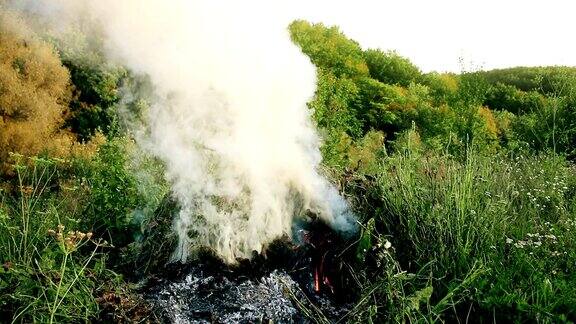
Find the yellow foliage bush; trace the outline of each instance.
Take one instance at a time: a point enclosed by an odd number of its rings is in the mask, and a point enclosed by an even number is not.
[[[478,109],[478,113],[482,121],[483,121],[485,130],[489,138],[496,140],[498,138],[499,132],[497,121],[492,112],[489,108],[485,107],[481,107]]]
[[[485,107],[479,107],[477,112],[480,123],[479,127],[476,128],[474,132],[474,140],[478,147],[489,152],[495,152],[499,146],[499,137],[500,131],[497,120],[492,112],[489,108]]]
[[[376,172],[379,166],[379,162],[384,149],[385,136],[383,132],[371,130],[365,135],[357,145],[350,147],[348,155],[349,155],[349,163],[348,167],[353,170],[357,170],[366,173]]]
[[[443,73],[438,76],[439,80],[441,81],[444,88],[447,92],[454,93],[459,90],[458,89],[458,81],[454,75],[449,73]]]
[[[66,157],[70,155],[75,139],[72,133],[62,128],[68,113],[68,104],[71,98],[71,86],[69,72],[62,64],[58,55],[52,46],[38,38],[18,17],[5,13],[0,13],[0,174],[5,172],[10,151],[30,156],[41,154],[47,154],[57,157]]]

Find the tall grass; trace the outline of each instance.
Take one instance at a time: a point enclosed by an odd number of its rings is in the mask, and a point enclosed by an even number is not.
[[[0,271],[0,312],[4,320],[15,322],[86,322],[97,315],[98,307],[94,295],[97,285],[96,280],[105,272],[104,261],[98,251],[101,244],[92,238],[92,233],[84,233],[78,230],[78,225],[81,215],[75,212],[76,204],[82,201],[78,188],[61,176],[62,164],[67,163],[61,160],[13,155],[13,180],[5,183],[0,195],[0,258],[3,265]]]
[[[401,272],[379,269],[367,274],[367,281],[380,286],[380,292],[363,289],[372,300],[373,319],[390,307],[384,302],[392,300],[395,294],[405,302],[429,292],[430,298],[420,306],[405,313],[401,318],[418,318],[427,321],[474,316],[491,320],[495,317],[507,320],[521,318],[542,321],[574,320],[576,315],[576,291],[570,287],[576,286],[575,266],[576,262],[574,226],[576,219],[576,169],[562,157],[552,154],[528,155],[502,155],[484,156],[469,150],[464,160],[445,155],[408,151],[384,157],[378,172],[366,187],[371,188],[372,210],[367,216],[374,219],[378,232],[386,234],[392,243],[397,267],[414,275],[395,286],[389,285]],[[373,275],[379,275],[380,280],[374,280]]]

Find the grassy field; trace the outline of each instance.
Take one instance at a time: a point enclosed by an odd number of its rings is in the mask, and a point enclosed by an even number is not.
[[[574,251],[576,203],[574,192],[576,183],[576,168],[561,157],[543,154],[530,156],[516,155],[481,156],[471,151],[462,161],[443,155],[421,155],[408,152],[385,157],[379,170],[367,182],[365,178],[358,179],[357,186],[367,191],[363,196],[372,212],[367,214],[364,236],[369,233],[375,238],[370,245],[361,287],[364,298],[357,310],[360,321],[385,319],[393,322],[405,320],[431,322],[458,318],[463,319],[504,322],[530,320],[549,322],[558,322],[575,319],[576,295],[572,288],[575,278],[576,255]],[[384,248],[386,240],[392,243],[390,248]]]

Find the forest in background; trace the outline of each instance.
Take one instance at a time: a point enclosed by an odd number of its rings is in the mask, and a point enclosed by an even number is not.
[[[355,305],[346,320],[353,322],[449,321],[470,319],[555,322],[576,320],[576,235],[576,150],[576,67],[524,67],[487,71],[478,70],[459,73],[426,73],[396,52],[363,48],[334,27],[297,20],[289,26],[290,36],[317,68],[317,91],[309,106],[322,139],[323,170],[356,210],[362,230],[345,263],[355,283],[350,292]],[[137,113],[146,107],[146,98],[124,102],[121,95],[123,87],[147,87],[147,83],[122,67],[109,64],[97,50],[99,44],[87,44],[80,36],[74,48],[26,29],[18,19],[2,13],[0,25],[0,314],[17,322],[73,322],[98,320],[103,310],[114,311],[117,320],[134,319],[144,315],[133,279],[161,268],[171,252],[170,219],[158,219],[157,211],[169,189],[159,172],[140,172],[144,170],[162,170],[161,162],[134,154],[135,146],[120,117],[124,108]],[[154,232],[166,234],[165,245],[153,245]]]

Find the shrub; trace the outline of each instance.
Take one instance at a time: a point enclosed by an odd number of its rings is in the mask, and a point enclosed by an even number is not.
[[[125,72],[121,69],[115,69],[99,66],[92,66],[88,64],[75,61],[65,61],[64,63],[70,72],[71,76],[71,80],[74,86],[73,98],[70,104],[70,115],[66,123],[81,141],[88,141],[98,130],[106,135],[116,135],[117,131],[117,126],[115,106],[119,100],[118,88],[123,77],[125,77]]]
[[[68,155],[74,138],[69,132],[61,129],[68,111],[67,104],[70,98],[69,72],[62,65],[57,55],[52,47],[37,38],[15,17],[2,13],[0,17],[0,89],[0,161],[3,165],[1,172],[8,170],[8,154],[13,151],[28,155],[33,155],[48,152],[56,156],[64,157]]]
[[[128,141],[123,138],[118,138],[109,141],[100,146],[97,154],[91,159],[78,159],[74,161],[75,174],[86,182],[88,193],[87,200],[83,212],[84,216],[83,221],[84,228],[91,228],[96,234],[107,237],[114,245],[124,246],[131,242],[137,225],[132,222],[131,214],[140,204],[137,185],[135,177],[128,169],[127,163],[129,158],[127,154]]]

